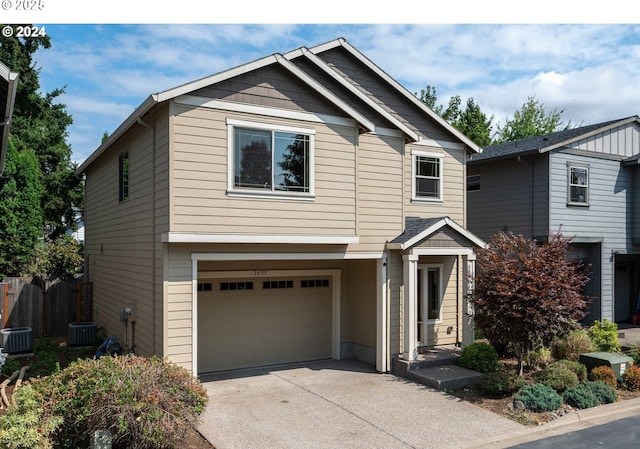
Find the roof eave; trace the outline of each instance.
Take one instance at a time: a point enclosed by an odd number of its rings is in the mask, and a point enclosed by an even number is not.
[[[406,250],[411,248],[423,240],[443,227],[448,226],[477,246],[482,248],[486,247],[487,243],[466,229],[459,225],[454,221],[448,217],[445,217],[430,226],[406,241],[401,243],[388,243],[388,249],[395,249]]]

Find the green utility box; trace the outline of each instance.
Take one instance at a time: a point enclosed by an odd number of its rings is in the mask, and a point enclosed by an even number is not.
[[[627,368],[633,363],[633,359],[630,357],[622,354],[603,352],[593,352],[589,353],[580,354],[579,361],[587,367],[589,373],[592,369],[598,366],[608,366],[612,368],[616,378],[620,381],[622,380],[622,376]]]

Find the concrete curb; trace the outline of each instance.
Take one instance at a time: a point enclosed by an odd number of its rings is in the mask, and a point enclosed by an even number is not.
[[[535,427],[529,427],[524,430],[476,441],[470,445],[461,447],[460,449],[469,449],[490,447],[494,449],[506,448],[528,442],[576,431],[632,416],[640,415],[640,398],[627,400],[583,410],[577,410],[548,423]]]

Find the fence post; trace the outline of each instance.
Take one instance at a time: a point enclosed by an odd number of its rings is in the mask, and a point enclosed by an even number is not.
[[[2,299],[3,303],[2,324],[2,328],[5,328],[7,325],[9,317],[9,301],[8,297],[9,289],[9,283],[2,283],[1,285],[2,287],[0,292]]]

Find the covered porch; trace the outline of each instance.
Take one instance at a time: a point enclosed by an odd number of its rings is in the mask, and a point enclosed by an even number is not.
[[[448,217],[432,218],[428,219],[409,217],[406,221],[405,231],[387,245],[390,254],[395,252],[401,261],[402,275],[400,290],[400,310],[399,317],[402,323],[399,339],[400,346],[399,357],[410,362],[418,360],[420,354],[427,354],[429,349],[442,346],[460,347],[474,341],[472,308],[468,301],[475,270],[475,249],[486,246],[486,243]]]

